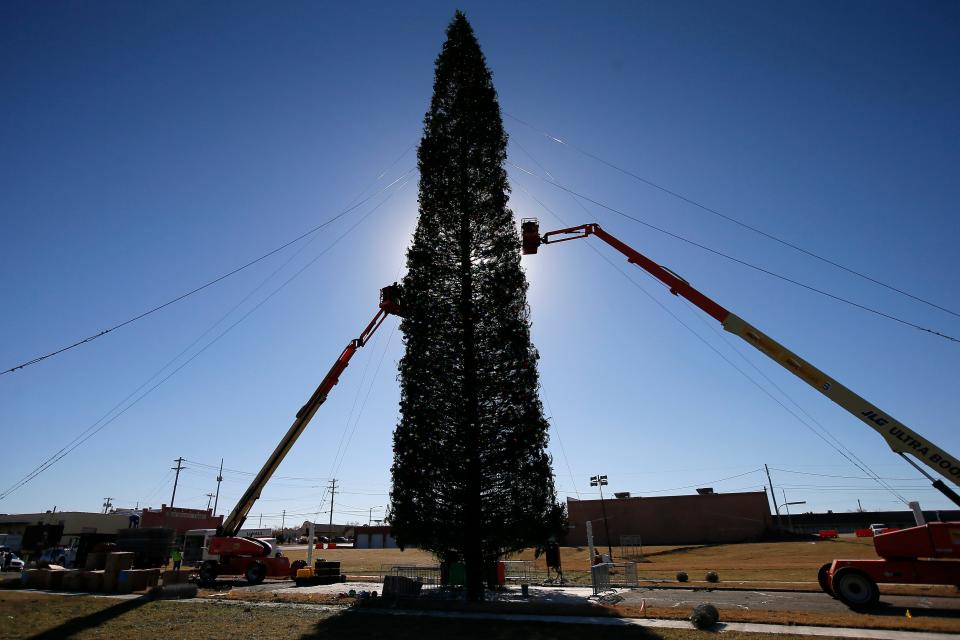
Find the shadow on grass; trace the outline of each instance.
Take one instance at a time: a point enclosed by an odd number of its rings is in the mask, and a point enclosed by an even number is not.
[[[300,640],[311,640],[331,638],[354,637],[370,640],[422,640],[426,637],[449,638],[465,640],[582,640],[587,634],[601,634],[604,640],[656,640],[665,637],[655,630],[625,623],[618,625],[616,617],[610,619],[613,624],[600,627],[571,623],[551,623],[533,620],[529,621],[459,618],[454,615],[446,617],[421,616],[409,614],[398,615],[352,610],[320,621],[312,631],[302,636]]]
[[[144,596],[138,598],[123,600],[110,607],[82,617],[71,619],[56,627],[29,637],[29,640],[58,640],[71,637],[83,631],[100,626],[126,613],[134,610],[153,600],[148,597]]]

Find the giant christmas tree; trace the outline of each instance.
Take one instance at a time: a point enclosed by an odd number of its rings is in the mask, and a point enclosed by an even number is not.
[[[405,317],[401,324],[406,350],[400,364],[401,418],[394,435],[390,523],[400,546],[414,545],[435,552],[444,563],[465,562],[468,598],[482,599],[484,579],[491,564],[506,553],[541,544],[562,529],[563,510],[556,502],[551,462],[546,451],[548,425],[538,395],[537,354],[531,343],[526,298],[527,283],[519,263],[519,242],[512,213],[507,206],[506,139],[491,75],[472,29],[462,12],[457,12],[447,31],[447,39],[436,62],[434,92],[419,149],[419,221],[408,255],[404,291]]]

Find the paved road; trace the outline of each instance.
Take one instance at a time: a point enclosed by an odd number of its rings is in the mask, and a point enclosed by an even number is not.
[[[624,604],[638,605],[644,599],[647,606],[686,609],[708,601],[721,609],[764,610],[781,611],[849,612],[848,606],[821,592],[766,592],[761,590],[753,591],[637,588],[617,594],[624,598]],[[902,615],[900,609],[926,610],[930,614],[935,613],[948,617],[960,617],[960,598],[889,595],[881,595],[879,612],[884,608]]]
[[[283,544],[279,545],[280,549],[285,552],[288,551],[298,551],[307,550],[308,545],[304,544]],[[355,543],[336,543],[336,549],[340,549],[353,548]]]

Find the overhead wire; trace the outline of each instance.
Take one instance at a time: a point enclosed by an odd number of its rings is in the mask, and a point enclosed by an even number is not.
[[[131,324],[208,288],[262,261],[326,227],[385,191],[414,171],[410,170],[376,193],[372,194],[349,206],[333,217],[311,228],[292,239],[261,255],[197,287],[112,326],[68,345],[18,364],[0,372],[0,376],[22,369],[90,342],[116,330]]]
[[[389,194],[330,244],[269,294],[262,299],[237,320],[168,374],[107,420],[103,421],[94,429],[88,428],[83,436],[76,439],[68,446],[63,448],[12,486],[0,494],[0,500],[2,500],[37,476],[45,471],[125,413],[172,377],[227,334],[271,299],[333,248],[408,183],[404,182],[398,190]],[[407,177],[412,171],[411,169],[400,177]],[[396,184],[396,180],[390,184]]]
[[[554,413],[551,408],[549,400],[541,378],[540,383],[541,393],[550,413],[550,423],[551,433],[556,435],[569,475],[574,490],[579,500],[581,495],[576,481],[558,428],[556,424],[556,418]]]
[[[957,317],[960,317],[959,313],[941,305],[892,285],[816,253],[722,212],[622,167],[578,146],[537,127],[507,112],[503,112],[506,116],[552,140],[644,184],[718,217],[827,264],[916,301]]]
[[[960,339],[950,335],[923,326],[879,310],[826,291],[772,271],[680,235],[658,226],[578,192],[555,181],[540,175],[511,161],[507,161],[507,164],[574,196],[596,205],[665,235],[733,262],[837,301],[936,336],[955,343],[960,343]]]
[[[738,355],[785,398],[826,436],[850,456],[854,460],[857,467],[877,483],[893,492],[892,488],[862,459],[808,412],[782,388],[768,376],[730,340],[712,324],[707,322],[701,313],[697,312],[687,300],[680,298],[692,315],[693,315],[724,342]]]
[[[217,320],[211,324],[189,344],[155,372],[140,385],[121,400],[72,440],[66,443],[61,449],[35,468],[35,470],[43,466],[49,460],[57,456],[107,419],[130,399],[152,382],[204,339],[211,332],[245,303],[308,247],[318,236],[313,236],[285,261],[276,268]]]
[[[825,474],[785,469],[771,466],[769,470],[793,474],[840,479],[854,479],[873,480],[873,476],[852,476],[833,474]],[[925,479],[913,477],[909,478],[903,477],[882,477],[882,479],[896,481],[921,481],[926,482]]]
[[[852,464],[865,473],[870,473],[861,467],[855,460],[809,424],[782,401],[760,384],[684,321],[676,314],[655,297],[592,244],[586,243],[592,250],[653,302],[672,317],[694,336],[762,392],[779,405],[810,431]],[[544,209],[559,220],[562,224],[566,224],[559,215],[528,190],[521,183],[521,189]],[[891,488],[887,489],[904,504],[909,503],[906,499]]]

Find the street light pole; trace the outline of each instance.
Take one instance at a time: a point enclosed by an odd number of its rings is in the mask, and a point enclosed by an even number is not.
[[[590,482],[590,486],[597,486],[600,491],[601,505],[604,523],[606,540],[608,544],[608,553],[611,560],[613,560],[612,545],[609,532],[608,520],[605,508],[605,502],[601,486],[608,485],[607,476],[605,475],[592,476]]]

